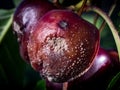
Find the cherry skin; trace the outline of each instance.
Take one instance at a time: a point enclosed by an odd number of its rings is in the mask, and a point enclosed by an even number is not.
[[[71,11],[67,10],[53,10],[45,14],[40,20],[34,31],[30,33],[30,36],[28,44],[28,52],[30,59],[32,67],[36,70],[40,72],[41,75],[49,80],[49,81],[60,82],[70,81],[81,76],[81,75],[87,71],[93,62],[94,58],[96,55],[98,51],[99,47],[99,32],[96,27],[79,17],[78,15]]]
[[[105,90],[110,81],[113,77],[115,75],[120,71],[120,63],[118,63],[118,56],[116,52],[106,50],[102,48],[100,48],[98,52],[98,55],[96,55],[95,59],[92,66],[90,68],[86,73],[79,78],[73,81],[69,82],[68,89],[69,90],[80,90],[80,89],[84,90],[88,89],[95,90]],[[113,58],[113,54],[114,52],[115,56]]]
[[[100,48],[98,53],[97,56],[96,56],[92,66],[91,67],[82,77],[81,75],[81,81],[83,79],[84,80],[88,79],[94,75],[98,74],[99,75],[105,71],[106,71],[106,69],[110,67],[112,64],[111,59],[108,53],[106,52],[108,51],[103,50],[105,49]]]
[[[87,72],[80,77],[75,80],[74,80],[70,82],[68,82],[68,86],[67,90],[84,90],[88,89],[95,90],[104,90],[107,86],[107,85],[114,75],[118,74],[116,73],[120,71],[120,66],[118,53],[114,50],[106,50],[102,48],[100,48],[98,53],[95,58],[95,62],[94,60],[93,64]],[[59,89],[57,90],[62,90],[63,85],[61,83],[57,84],[59,83],[56,84],[55,82],[55,84],[51,82],[47,81],[46,83],[47,87],[47,90],[51,89],[55,90]],[[108,79],[108,83],[107,81]]]
[[[23,0],[17,8],[14,14],[13,23],[14,33],[17,35],[20,46],[20,53],[23,59],[27,61],[28,63],[29,61],[29,59],[27,49],[27,44],[29,36],[29,32],[34,28],[40,18],[47,12],[57,7],[53,6],[54,5],[46,0]]]

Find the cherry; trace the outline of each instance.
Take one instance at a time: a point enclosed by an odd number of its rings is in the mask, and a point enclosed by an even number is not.
[[[106,71],[106,69],[110,67],[111,66],[112,66],[111,58],[110,57],[108,53],[108,52],[101,48],[100,48],[98,53],[97,56],[96,56],[92,66],[91,67],[83,76],[82,75],[80,79],[83,80],[81,79],[85,80],[91,78],[92,76],[97,74],[98,75],[99,75]]]
[[[36,26],[35,31],[34,29],[31,33],[30,31],[30,37],[29,39],[27,49],[28,47],[28,56],[29,54],[31,64],[34,69],[40,72],[41,76],[48,79],[49,81],[60,82],[70,81],[81,76],[83,74],[89,69],[93,62],[94,58],[96,55],[98,51],[99,47],[99,32],[96,27],[79,17],[78,15],[71,11],[67,10],[54,10],[50,11],[41,18]]]
[[[84,90],[88,89],[97,90],[106,90],[104,89],[108,86],[107,85],[111,79],[113,75],[117,73],[118,71],[119,73],[120,67],[119,58],[117,57],[119,57],[117,52],[113,50],[106,50],[102,48],[100,48],[98,54],[96,56],[92,66],[90,68],[87,72],[80,77],[75,80],[68,82],[68,86],[67,90],[81,90],[79,89]],[[46,85],[47,90],[62,90],[63,85],[60,83],[55,83],[47,81],[46,82],[47,87]]]
[[[53,6],[54,5],[46,0],[23,0],[17,8],[14,14],[13,23],[13,25],[14,31],[18,38],[18,40],[20,44],[20,53],[23,59],[27,61],[28,63],[29,61],[29,59],[27,49],[27,42],[29,37],[29,33],[32,29],[33,31],[33,29],[37,23],[38,20],[47,12],[57,7]]]
[[[77,79],[73,81],[69,82],[68,89],[69,90],[78,90],[82,89],[82,90],[84,89],[85,90],[89,88],[89,89],[96,90],[105,90],[109,82],[116,73],[119,72],[120,68],[120,63],[118,63],[118,54],[114,51],[110,51],[109,49],[109,51],[102,48],[100,48],[97,56],[96,56],[94,61],[92,65],[88,71],[78,79]]]

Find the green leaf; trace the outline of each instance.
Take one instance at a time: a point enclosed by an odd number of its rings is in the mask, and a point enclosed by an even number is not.
[[[11,27],[8,31],[8,32],[4,38],[4,39],[0,46],[0,65],[1,63],[3,70],[1,71],[5,71],[5,74],[1,74],[5,76],[3,77],[7,77],[8,85],[12,85],[11,84],[15,86],[21,86],[22,88],[23,83],[25,68],[25,63],[21,58],[19,53],[19,49],[17,41],[15,36],[13,35]]]
[[[113,89],[117,83],[120,79],[120,72],[115,76],[114,77],[109,84],[107,88],[107,90],[113,90]],[[119,85],[120,85],[120,84],[119,83]]]
[[[19,5],[22,0],[13,0],[14,3],[16,7]]]
[[[3,39],[10,27],[12,23],[12,19],[14,10],[0,10],[0,45]]]
[[[33,89],[36,85],[36,81],[37,83],[40,79],[41,81],[41,78],[39,72],[37,72],[32,68],[30,64],[27,64],[26,67],[24,78],[24,87],[28,88],[32,87]]]
[[[0,65],[0,84],[7,84],[8,82],[6,74],[4,69],[1,63]]]
[[[61,5],[64,1],[65,0],[59,0],[59,2]]]
[[[39,80],[36,85],[34,90],[46,90],[46,87],[45,80]]]
[[[120,11],[118,14],[119,18],[120,16]]]

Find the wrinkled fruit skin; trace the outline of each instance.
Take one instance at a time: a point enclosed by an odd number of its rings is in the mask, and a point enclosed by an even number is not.
[[[74,79],[79,77],[88,70],[92,63],[96,54],[97,54],[99,47],[99,31],[91,24],[81,18],[77,15],[71,11],[65,10],[53,10],[49,12],[41,18],[38,24],[33,32],[30,33],[30,36],[28,44],[28,52],[30,59],[32,67],[36,70],[40,72],[41,75],[49,80],[49,81],[60,82],[70,81]]]
[[[69,82],[68,89],[69,90],[88,90],[86,89],[95,90],[106,90],[107,87],[110,81],[120,70],[120,65],[119,61],[118,56],[116,56],[117,55],[119,55],[115,52],[106,50],[102,48],[100,48],[97,55],[96,56],[94,61],[92,65],[88,71],[83,75],[79,78],[73,81]],[[114,55],[117,57],[113,57],[113,53],[116,54],[116,55]]]
[[[34,28],[40,18],[47,12],[55,8],[53,5],[54,4],[52,4],[46,0],[23,0],[18,7],[15,12],[13,20],[13,26],[15,34],[17,35],[20,46],[20,53],[23,59],[27,61],[28,63],[29,61],[29,59],[27,49],[27,45],[29,36],[29,32]]]

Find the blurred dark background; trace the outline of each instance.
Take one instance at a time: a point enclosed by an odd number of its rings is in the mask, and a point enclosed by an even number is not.
[[[11,9],[15,8],[14,2],[11,0],[0,0],[0,9]]]
[[[45,84],[43,80],[41,78],[38,72],[34,71],[29,64],[26,63],[21,57],[19,53],[19,45],[18,45],[16,37],[13,34],[12,30],[12,26],[11,26],[0,44],[0,90],[4,90],[7,88],[14,90],[27,90],[25,89],[33,90],[45,90]],[[105,48],[106,49],[115,49],[116,51],[116,46],[111,32],[108,26],[107,25],[104,29],[104,32],[101,33],[101,41],[100,43],[101,47]],[[105,11],[107,14],[110,8],[113,4],[115,0],[92,0],[92,4],[99,7],[104,11]],[[117,32],[120,32],[120,0],[117,0],[116,7],[114,10],[113,15],[112,13],[111,18],[114,24],[119,31]],[[15,9],[17,6],[15,2],[17,2],[17,0],[0,0],[0,10],[8,10]],[[0,18],[0,25],[3,24],[4,24],[4,20],[1,20]],[[89,15],[88,18],[88,19],[91,18]],[[19,2],[22,0],[18,0]],[[1,11],[0,13],[1,15]],[[91,17],[93,18],[93,16]],[[39,89],[38,88],[39,85]]]
[[[5,36],[1,44],[0,45],[0,90],[10,89],[15,90],[27,90],[25,89],[33,90],[35,87],[37,83],[37,82],[41,80],[39,73],[34,71],[29,64],[26,63],[21,57],[19,53],[19,45],[18,45],[16,37],[14,36],[12,30],[12,26],[11,26]],[[10,10],[16,8],[14,1],[15,3],[15,1],[11,0],[0,0],[0,10]],[[3,22],[1,21],[0,21],[1,24]],[[18,0],[18,1],[20,1],[22,0]],[[43,90],[45,89],[40,89]],[[17,0],[16,0],[16,3],[17,1]]]

